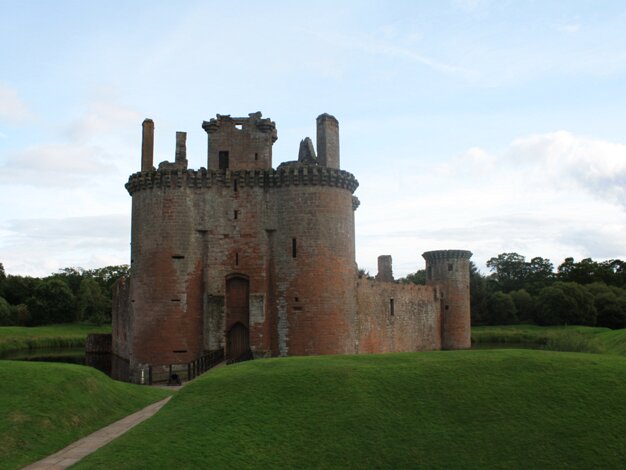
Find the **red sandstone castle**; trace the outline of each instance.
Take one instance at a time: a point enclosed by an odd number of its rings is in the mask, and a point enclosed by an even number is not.
[[[326,354],[344,354],[470,348],[469,252],[460,250],[429,251],[423,254],[426,260],[427,286],[404,285],[393,282],[390,257],[380,257],[377,280],[358,278],[355,257],[354,214],[360,202],[353,194],[359,184],[352,174],[340,169],[338,120],[326,113],[317,118],[317,153],[308,137],[301,142],[298,160],[272,167],[272,147],[277,138],[276,124],[257,112],[243,118],[220,115],[201,125],[208,135],[208,168],[187,169],[186,133],[177,132],[175,161],[153,166],[154,123],[144,120],[141,171],[131,175],[126,187],[132,198],[131,268],[129,278],[116,286],[113,315],[113,353],[128,361],[133,380],[145,367],[187,363],[219,349],[232,361],[246,354],[256,357]]]

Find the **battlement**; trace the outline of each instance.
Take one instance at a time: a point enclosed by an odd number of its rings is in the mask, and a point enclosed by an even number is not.
[[[434,262],[446,260],[468,260],[472,257],[472,252],[464,250],[437,250],[433,251],[424,252],[422,255],[427,262]]]
[[[298,164],[294,166],[280,166],[277,170],[271,169],[239,170],[208,170],[204,168],[197,170],[187,170],[172,168],[163,168],[146,172],[139,172],[131,175],[125,186],[131,196],[138,191],[155,188],[178,188],[182,187],[195,188],[209,188],[215,186],[230,186],[235,179],[238,183],[238,188],[245,188],[260,187],[266,189],[275,187],[296,186],[325,186],[341,188],[348,190],[352,193],[356,190],[359,184],[354,175],[346,171],[330,168]]]

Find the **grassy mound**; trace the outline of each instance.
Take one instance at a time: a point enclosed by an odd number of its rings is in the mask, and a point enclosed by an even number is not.
[[[77,468],[467,468],[620,468],[626,460],[626,357],[525,350],[495,350],[352,356],[334,356],[260,360],[222,368],[203,376],[182,389],[159,414],[77,464]]]
[[[616,330],[598,327],[574,326],[558,326],[546,327],[534,325],[508,325],[504,326],[494,326],[472,327],[472,342],[476,345],[488,343],[507,344],[523,344],[540,346],[546,349],[559,351],[582,352],[626,355],[626,329]]]
[[[36,327],[0,327],[0,355],[14,350],[40,348],[71,347],[84,346],[86,338],[89,333],[111,333],[111,325],[102,326],[98,326],[83,324],[61,324]]]
[[[137,386],[114,381],[97,370],[88,367],[65,364],[9,361],[0,361],[0,430],[0,469],[16,469],[49,455],[100,428],[167,396],[169,392],[164,390]]]

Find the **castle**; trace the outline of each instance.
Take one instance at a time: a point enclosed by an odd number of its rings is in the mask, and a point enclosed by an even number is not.
[[[153,166],[154,122],[148,119],[143,122],[141,171],[130,176],[126,188],[132,197],[131,261],[130,277],[115,285],[113,315],[113,353],[129,362],[131,378],[147,368],[187,363],[213,351],[222,351],[231,362],[246,355],[256,357],[327,354],[347,354],[470,348],[469,251],[457,250],[430,251],[423,254],[426,261],[427,285],[400,284],[393,281],[390,256],[379,257],[379,272],[374,280],[359,277],[355,260],[354,214],[360,202],[353,194],[359,184],[352,174],[340,169],[339,128],[336,118],[324,113],[317,118],[316,150],[308,137],[301,142],[297,161],[291,161],[272,168],[272,144],[278,139],[275,123],[258,112],[245,117],[222,115],[201,124],[208,135],[208,168],[188,169],[186,154],[186,132],[176,132],[175,161]]]

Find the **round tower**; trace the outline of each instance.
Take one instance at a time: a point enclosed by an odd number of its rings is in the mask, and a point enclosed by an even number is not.
[[[471,251],[459,250],[439,250],[426,252],[422,255],[426,261],[426,269],[427,285],[436,286],[440,294],[442,320],[441,325],[441,341],[442,349],[466,349],[471,347],[470,289],[469,262],[472,255]]]
[[[292,162],[277,168],[275,186],[276,214],[280,224],[273,237],[273,259],[276,296],[278,355],[352,354],[356,352],[354,326],[356,311],[356,276],[353,193],[358,183],[352,174],[338,169]]]

